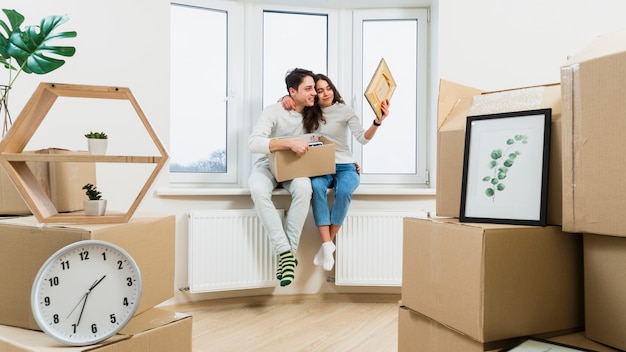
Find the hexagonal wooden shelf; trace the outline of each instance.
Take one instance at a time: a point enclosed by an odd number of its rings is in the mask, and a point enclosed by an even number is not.
[[[19,191],[35,217],[41,223],[79,223],[83,224],[100,223],[120,223],[129,221],[152,184],[168,159],[168,154],[131,92],[129,88],[51,83],[41,83],[35,91],[4,138],[0,143],[0,163]],[[58,97],[95,98],[105,99],[128,100],[131,104],[159,152],[160,156],[128,156],[71,154],[46,155],[31,153],[22,153],[28,143],[55,102]],[[121,212],[117,213],[109,212],[102,216],[87,216],[83,212],[59,213],[45,191],[40,185],[26,163],[31,161],[50,162],[74,162],[147,163],[156,164],[154,169],[126,213]]]

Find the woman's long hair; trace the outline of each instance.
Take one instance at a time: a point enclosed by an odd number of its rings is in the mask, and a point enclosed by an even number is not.
[[[321,123],[327,123],[322,113],[322,111],[318,103],[318,98],[316,95],[314,106],[310,107],[305,107],[302,114],[303,116],[303,123],[306,133],[311,133],[319,129]],[[339,92],[336,87],[333,83],[326,75],[320,74],[316,74],[314,78],[315,85],[320,80],[326,81],[331,89],[333,90],[333,104],[338,102],[344,104],[344,102]]]

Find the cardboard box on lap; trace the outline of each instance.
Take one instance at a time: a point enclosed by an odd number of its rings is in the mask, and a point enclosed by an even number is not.
[[[270,170],[278,182],[288,181],[298,177],[310,177],[336,173],[335,158],[335,145],[327,139],[320,135],[319,140],[323,145],[309,147],[308,152],[301,156],[296,156],[294,152],[290,150],[281,150],[270,154],[269,158]]]
[[[561,140],[561,87],[557,84],[523,88],[492,92],[482,92],[477,89],[442,80],[440,84],[438,114],[437,179],[436,212],[438,216],[459,217],[462,183],[465,136],[465,128],[467,116],[519,111],[546,108],[551,108],[552,112],[547,223],[553,225],[560,225],[562,221],[561,203],[562,199]]]
[[[626,126],[626,31],[599,36],[595,41],[579,53],[570,58],[561,69],[561,81],[563,100],[563,227],[565,231],[610,235],[626,237],[626,221],[624,221],[623,211],[626,200],[626,187],[622,186],[626,169],[626,165],[623,161],[626,148],[624,141],[624,133]]]
[[[98,344],[80,347],[64,346],[42,332],[19,328],[0,325],[0,351],[23,352],[68,351],[81,352],[85,351],[110,352],[192,352],[192,317],[186,314],[173,312],[159,308],[153,308],[136,316],[116,335]]]
[[[115,224],[79,225],[39,224],[33,216],[20,217],[0,220],[0,281],[5,283],[0,291],[0,324],[38,330],[39,328],[32,314],[30,302],[31,288],[38,271],[48,257],[65,245],[81,240],[96,239],[111,242],[125,249],[136,261],[141,271],[143,286],[141,299],[136,314],[143,312],[173,297],[174,293],[174,258],[175,236],[175,216],[137,215],[127,223]]]
[[[404,218],[403,246],[402,303],[413,310],[462,333],[479,342],[490,342],[516,337],[582,328],[584,324],[583,308],[582,245],[581,235],[562,232],[559,226],[548,227],[463,223],[453,218],[420,219],[416,218]]]
[[[62,212],[78,211],[83,209],[83,201],[86,197],[82,187],[85,183],[96,183],[96,170],[95,163],[71,162],[64,163],[56,162],[28,162],[27,164],[38,180],[42,188],[49,196],[57,211]],[[11,180],[2,167],[0,167],[0,214],[15,215],[31,214],[30,210]],[[71,151],[54,148],[50,148],[34,151],[27,151],[23,153],[54,154],[68,153]]]

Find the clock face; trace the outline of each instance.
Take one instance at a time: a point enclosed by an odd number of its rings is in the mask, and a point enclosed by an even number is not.
[[[70,345],[90,345],[104,340],[114,335],[131,319],[139,304],[142,288],[140,271],[132,257],[120,247],[107,242],[95,240],[83,240],[66,246],[55,253],[44,263],[35,279],[31,294],[31,304],[34,317],[41,329],[46,333],[62,343]]]

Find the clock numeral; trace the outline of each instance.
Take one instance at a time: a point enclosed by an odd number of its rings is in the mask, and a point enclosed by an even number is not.
[[[90,259],[89,255],[89,251],[84,251],[80,253],[81,261],[89,260]]]
[[[62,263],[61,261],[62,270],[65,270],[70,268],[70,264],[69,261],[63,261]]]
[[[72,324],[73,332],[74,333],[78,332],[77,331],[77,324]]]
[[[97,333],[98,329],[97,330],[97,326],[95,323],[91,325],[91,329],[92,333],[95,333],[93,334]]]
[[[132,277],[127,277],[127,286],[133,286],[133,281]]]
[[[121,270],[123,269],[123,264],[122,266],[123,262],[120,260],[119,259],[117,263],[118,265],[118,269]]]
[[[115,324],[117,320],[115,314],[111,314],[110,317],[110,322],[114,324],[114,322]]]
[[[56,324],[60,323],[59,322],[59,318],[58,314],[54,314],[53,317],[53,322]]]
[[[59,278],[55,276],[55,277],[48,279],[49,282],[51,287],[58,286],[59,284]]]
[[[101,253],[104,261],[108,260],[107,259],[106,256],[106,252],[103,252]]]
[[[124,297],[123,301],[123,305],[126,306],[130,305],[129,304],[128,299],[127,297]]]
[[[51,303],[50,298],[51,297],[48,296],[44,297],[44,305],[46,306],[50,306]]]

